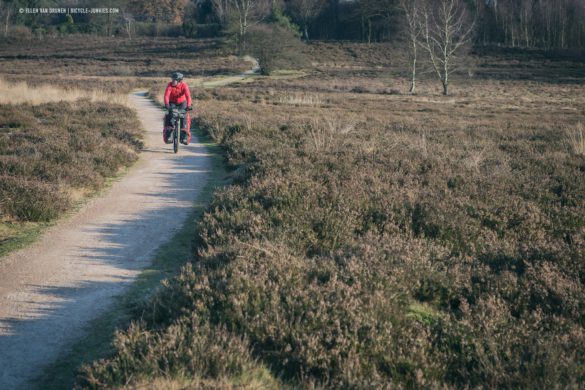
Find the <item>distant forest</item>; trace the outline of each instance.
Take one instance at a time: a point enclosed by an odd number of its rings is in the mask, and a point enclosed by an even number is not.
[[[101,35],[143,35],[166,36],[210,37],[233,33],[238,27],[242,15],[249,25],[272,20],[284,20],[296,29],[302,39],[333,40],[347,40],[367,42],[393,41],[404,28],[403,8],[400,0],[174,0],[119,1],[112,0],[0,0],[1,37],[20,36],[39,37],[78,33],[87,33]],[[475,44],[531,48],[558,49],[584,49],[585,42],[585,0],[465,0],[469,19],[475,23]],[[29,13],[23,10],[43,7],[76,8],[118,8],[118,13]],[[434,0],[410,0],[432,8]]]

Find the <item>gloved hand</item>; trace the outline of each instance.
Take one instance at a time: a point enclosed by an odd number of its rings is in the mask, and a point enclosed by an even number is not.
[[[192,107],[188,107],[187,106],[186,111],[191,111],[194,109]]]

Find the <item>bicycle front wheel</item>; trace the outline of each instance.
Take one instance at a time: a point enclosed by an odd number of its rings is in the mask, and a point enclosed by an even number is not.
[[[178,153],[179,147],[179,133],[178,126],[176,123],[173,130],[173,149],[174,153]]]

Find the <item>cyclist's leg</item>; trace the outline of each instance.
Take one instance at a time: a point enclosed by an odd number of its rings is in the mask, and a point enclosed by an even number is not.
[[[171,125],[170,120],[170,116],[168,110],[163,119],[163,141],[164,143],[168,143],[168,139],[170,134],[169,128],[170,130]]]
[[[178,107],[182,110],[186,110],[187,106],[187,102],[185,100],[178,105],[176,106]],[[181,122],[181,129],[184,130],[186,129],[186,122],[187,121],[183,120]]]
[[[172,109],[176,107],[176,104],[170,102],[169,107],[169,108],[166,113],[164,118],[163,139],[165,143],[167,143],[172,131],[171,117],[171,113]]]
[[[187,112],[182,122],[181,130],[185,132],[186,133],[187,141],[188,144],[191,141],[190,124],[190,116],[189,112]],[[181,104],[181,109],[186,109],[187,107],[187,103],[188,102],[184,101]]]
[[[191,138],[190,123],[191,121],[190,114],[191,113],[187,112],[185,120],[186,122],[186,130],[188,138],[188,142],[191,142]]]

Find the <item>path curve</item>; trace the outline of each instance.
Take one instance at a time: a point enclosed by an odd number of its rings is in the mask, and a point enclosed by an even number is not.
[[[163,112],[147,98],[145,92],[135,92],[129,98],[138,111],[145,134],[145,147],[137,163],[122,180],[118,181],[102,196],[92,199],[75,215],[64,219],[48,231],[33,245],[0,259],[0,389],[26,389],[43,368],[54,361],[88,331],[87,323],[111,307],[114,297],[121,294],[142,270],[150,264],[158,247],[168,241],[185,222],[199,193],[207,182],[211,164],[203,146],[193,137],[192,145],[182,146],[177,156],[172,151],[172,145],[163,145],[161,131]]]

